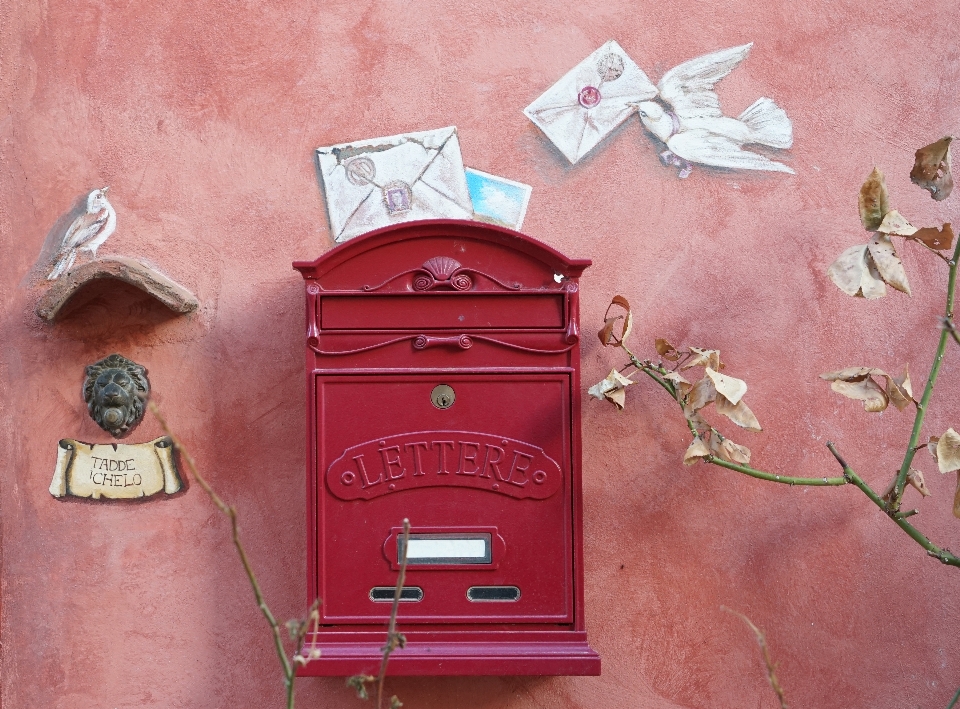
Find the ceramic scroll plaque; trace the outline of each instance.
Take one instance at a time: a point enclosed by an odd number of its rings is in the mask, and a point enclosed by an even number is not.
[[[173,454],[174,448],[169,437],[164,436],[151,441],[138,444],[93,444],[67,439],[60,440],[55,471],[49,490],[54,497],[74,496],[91,498],[128,499],[148,497],[162,491],[170,495],[181,489],[181,482]]]

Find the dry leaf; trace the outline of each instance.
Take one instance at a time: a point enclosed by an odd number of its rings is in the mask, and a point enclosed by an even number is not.
[[[883,174],[875,167],[860,189],[859,199],[859,210],[862,223],[865,229],[869,231],[876,231],[882,223],[885,215],[890,211],[887,191]]]
[[[873,379],[867,378],[860,381],[851,381],[837,380],[832,382],[831,387],[835,392],[852,399],[862,401],[864,410],[868,412],[879,412],[884,410],[888,403],[888,397],[884,390]]]
[[[658,338],[655,342],[656,349],[659,355],[666,360],[675,362],[679,360],[680,354],[676,348],[666,340],[662,338]]]
[[[629,334],[632,328],[632,315],[629,303],[623,296],[616,295],[612,300],[604,315],[604,326],[598,333],[598,337],[602,345],[607,346],[611,345],[618,346],[624,341]],[[610,309],[616,306],[624,309],[625,313],[617,315],[610,316]],[[619,337],[614,334],[615,324],[622,319],[623,323]]]
[[[867,246],[882,280],[895,289],[910,295],[911,293],[905,270],[889,236],[885,234],[876,234]]]
[[[704,372],[713,382],[717,392],[721,394],[729,400],[734,405],[738,403],[747,390],[747,384],[742,380],[718,373],[708,366]]]
[[[916,151],[915,158],[915,164],[910,174],[911,181],[929,192],[934,200],[941,201],[949,196],[953,188],[953,180],[951,172],[950,144],[953,138],[948,136]]]
[[[693,347],[688,348],[692,355],[691,359],[682,366],[680,370],[685,370],[693,367],[700,366],[708,367],[716,371],[720,371],[724,366],[720,360],[720,354],[718,350],[710,350]]]
[[[935,460],[937,460],[937,453],[936,446],[939,441],[939,437],[931,436],[926,446],[928,452],[932,455]]]
[[[899,378],[887,376],[887,393],[890,400],[897,409],[901,411],[908,407],[911,403],[915,403],[912,394],[912,386],[909,375],[908,365],[905,365],[903,374]]]
[[[853,399],[863,401],[864,409],[870,412],[883,411],[889,402],[893,402],[897,409],[901,411],[914,402],[908,368],[905,366],[903,374],[899,377],[893,377],[880,369],[864,367],[851,367],[838,371],[819,375],[823,379],[832,382],[832,389],[838,393]],[[871,376],[882,377],[885,381],[885,387],[881,387]]]
[[[625,402],[625,387],[635,383],[634,381],[620,374],[616,369],[612,369],[609,375],[603,380],[588,389],[588,394],[600,400],[608,400],[615,404],[618,410],[623,410]]]
[[[727,417],[737,425],[745,429],[758,432],[762,430],[758,420],[746,404],[742,400],[734,405],[722,394],[718,394],[716,399],[715,406],[718,413]]]
[[[923,497],[930,496],[931,493],[925,483],[923,473],[916,469],[910,467],[906,479],[907,483],[919,491]],[[880,498],[889,504],[893,502],[893,495],[897,479],[896,474]]]
[[[902,236],[909,236],[914,234],[919,230],[912,226],[898,211],[892,210],[884,216],[883,221],[876,231],[886,234],[890,234]]]
[[[684,413],[687,419],[694,427],[700,435],[708,435],[711,430],[711,426],[699,413],[693,412],[685,412]]]
[[[693,385],[688,381],[678,372],[670,372],[662,377],[663,379],[672,382],[676,389],[683,395],[685,395],[689,392]]]
[[[691,413],[696,412],[715,400],[717,395],[717,391],[712,380],[707,376],[695,383],[685,398],[684,410]]]
[[[683,462],[686,465],[690,465],[711,455],[710,450],[700,437],[696,437],[685,452]]]
[[[885,295],[885,286],[868,251],[868,245],[858,245],[846,249],[830,266],[827,272],[830,279],[845,293],[852,296],[859,296],[869,299],[875,299]]]
[[[832,383],[831,388],[836,392],[849,398],[862,401],[864,410],[868,412],[881,412],[888,406],[888,397],[882,388],[869,378],[860,382],[847,382],[839,380]]]
[[[931,249],[942,250],[946,250],[951,248],[954,240],[954,234],[950,223],[945,223],[939,231],[936,227],[927,227],[919,229],[911,238],[923,243]]]
[[[910,467],[906,480],[912,486],[924,497],[930,496],[931,494],[925,483],[922,472]]]
[[[950,427],[939,439],[936,445],[936,457],[941,474],[957,470],[960,470],[960,434]]]
[[[717,455],[723,460],[733,463],[744,465],[749,465],[751,454],[748,448],[737,444],[728,438],[721,442],[717,448]]]
[[[898,378],[894,378],[895,383],[910,397],[912,398],[912,385],[909,373],[909,366],[908,364],[904,366],[903,374]]]

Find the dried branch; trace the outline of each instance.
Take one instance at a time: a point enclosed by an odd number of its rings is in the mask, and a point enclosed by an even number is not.
[[[780,686],[775,673],[776,665],[773,661],[763,632],[745,615],[722,605],[721,610],[728,612],[740,618],[751,630],[754,634],[761,650],[761,656],[766,667],[768,679],[771,686],[778,699],[781,709],[788,709],[783,689]]]
[[[259,584],[239,535],[238,520],[236,509],[223,501],[200,473],[190,452],[172,431],[157,407],[153,402],[149,402],[148,407],[180,453],[191,473],[218,509],[230,519],[232,541],[236,549],[254,594],[258,607],[265,618],[270,628],[276,652],[282,667],[288,709],[294,709],[294,689],[296,674],[296,666],[302,645],[303,636],[308,620],[314,620],[315,629],[319,621],[318,607],[319,599],[313,604],[307,621],[303,622],[299,630],[298,647],[293,663],[287,656],[283,644],[280,626],[265,601]],[[317,650],[313,648],[309,656],[314,657]]]
[[[410,528],[409,520],[405,518],[402,523],[403,527],[402,546],[403,550],[397,582],[395,587],[393,603],[388,624],[388,632],[385,646],[381,648],[382,658],[379,672],[376,677],[369,675],[356,675],[348,678],[345,683],[354,689],[360,699],[365,700],[369,698],[369,694],[366,684],[375,682],[377,686],[377,709],[382,709],[383,691],[389,657],[394,650],[405,646],[406,640],[404,635],[396,631],[396,620],[405,579]],[[396,709],[403,704],[394,695],[391,699],[391,709]]]
[[[728,462],[714,456],[709,456],[703,459],[711,464],[748,475],[760,479],[789,485],[822,486],[840,486],[848,483],[843,477],[831,477],[813,478],[786,476],[770,473],[744,465]],[[666,374],[670,373],[663,366],[644,360],[640,360],[622,341],[619,345],[629,357],[632,365],[638,370],[646,374],[660,385],[677,403],[683,410],[683,403],[681,394],[671,382],[662,378]],[[698,437],[697,429],[687,418],[687,424],[694,438]],[[720,436],[719,432],[711,426],[710,430],[715,435]]]
[[[396,649],[404,647],[406,641],[406,637],[396,631],[396,619],[403,587],[405,580],[409,542],[410,526],[409,520],[405,518],[403,522],[403,550],[388,628],[387,642],[382,649],[383,655],[379,673],[377,677],[377,709],[382,709],[383,688],[390,654]],[[391,707],[400,705],[395,695],[391,700]]]

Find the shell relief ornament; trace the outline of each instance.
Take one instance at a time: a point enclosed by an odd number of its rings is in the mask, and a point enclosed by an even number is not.
[[[462,291],[469,290],[473,282],[469,275],[457,272],[463,267],[454,258],[439,256],[427,260],[422,267],[425,272],[415,277],[413,281],[413,290],[422,291],[429,290],[439,286],[448,285],[455,290]]]

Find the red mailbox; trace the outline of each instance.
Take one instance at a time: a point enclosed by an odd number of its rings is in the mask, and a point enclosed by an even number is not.
[[[411,520],[407,572],[397,619],[408,645],[390,656],[391,675],[599,675],[601,658],[587,645],[583,603],[578,278],[590,260],[572,260],[524,234],[475,222],[444,220],[408,223],[355,238],[311,262],[294,263],[305,279],[307,310],[307,428],[308,598],[321,597],[319,632],[312,638],[323,654],[300,671],[308,675],[377,674],[402,554],[402,518]]]

